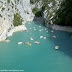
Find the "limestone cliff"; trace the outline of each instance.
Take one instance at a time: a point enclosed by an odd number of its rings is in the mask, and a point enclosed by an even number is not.
[[[33,13],[37,15],[36,13],[42,12],[40,13],[42,13],[42,17],[43,17],[46,24],[53,24],[53,18],[55,17],[56,13],[56,11],[62,6],[60,6],[63,1],[64,0],[37,0],[33,1],[35,0],[30,0],[31,4],[33,10],[32,9]],[[33,11],[37,11],[38,12],[35,12]],[[35,9],[36,9],[37,10],[35,10]]]
[[[30,0],[0,0],[0,41],[4,41],[6,39],[7,35],[8,33],[9,35],[9,31],[14,28],[15,24],[14,26],[14,21],[15,17],[14,19],[15,13],[17,16],[17,13],[20,17],[20,20],[23,20],[21,21],[23,26],[26,21],[30,21],[33,20],[34,16],[34,14],[32,12],[30,4]]]

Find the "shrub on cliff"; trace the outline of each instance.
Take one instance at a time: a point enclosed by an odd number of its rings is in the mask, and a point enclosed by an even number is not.
[[[5,10],[4,6],[1,11],[3,12]]]
[[[54,0],[41,0],[42,1],[43,6],[42,7],[39,11],[38,8],[35,7],[32,11],[35,15],[37,17],[42,16],[44,10],[47,10],[47,15],[46,18],[47,16],[47,21],[46,22],[51,24],[51,23],[65,26],[72,26],[72,20],[71,22],[72,18],[72,0],[56,0],[58,1]],[[33,1],[34,3],[38,3],[36,2],[41,1],[39,0],[30,0]],[[59,5],[59,10],[58,8]],[[53,17],[52,19],[50,18]],[[54,13],[55,13],[55,14],[54,15]]]
[[[10,0],[7,0],[8,3],[10,3]]]
[[[22,21],[23,21],[21,18],[20,14],[17,13],[15,14],[14,15],[13,25],[15,26],[22,25]]]
[[[30,4],[34,4],[39,2],[41,0],[30,0]]]

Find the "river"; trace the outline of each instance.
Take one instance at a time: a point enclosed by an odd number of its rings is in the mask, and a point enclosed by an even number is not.
[[[30,22],[28,22],[25,24],[28,30],[28,32],[25,31],[21,32],[22,31],[14,33],[13,36],[6,38],[10,40],[11,41],[7,43],[5,42],[0,42],[0,70],[24,70],[23,72],[72,72],[72,38],[70,37],[71,33],[59,31],[50,32],[53,31],[49,28],[46,28],[43,24],[41,19],[36,19],[38,20],[32,21],[29,25],[28,23]],[[26,42],[30,42],[32,45],[23,44]],[[59,49],[57,50],[55,50],[55,46],[59,46]],[[40,44],[36,44],[33,42],[37,41],[41,43]],[[31,42],[30,37],[33,37],[34,40],[32,41]],[[41,36],[46,37],[46,39],[42,38],[39,37]],[[17,43],[20,42],[24,42],[21,45]],[[54,38],[51,36],[56,36],[56,38]],[[21,72],[22,71],[15,71],[17,72]],[[39,30],[42,29],[42,31]]]

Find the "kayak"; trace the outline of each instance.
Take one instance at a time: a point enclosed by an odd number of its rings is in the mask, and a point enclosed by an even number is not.
[[[26,43],[24,44],[30,45],[32,44]]]
[[[27,44],[30,45],[32,44]]]
[[[36,41],[33,43],[40,44],[40,42]]]
[[[18,42],[18,44],[22,44],[22,42]]]
[[[58,50],[59,48],[59,46],[55,46],[55,49]]]

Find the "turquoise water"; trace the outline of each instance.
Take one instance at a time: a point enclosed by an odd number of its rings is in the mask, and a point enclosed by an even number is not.
[[[29,22],[26,23],[26,26],[28,30],[28,32],[25,31],[21,32],[17,32],[13,34],[13,36],[6,38],[11,40],[10,41],[9,43],[1,42],[0,43],[0,70],[5,70],[3,69],[10,70],[24,70],[24,72],[72,72],[72,38],[70,38],[71,33],[64,32],[58,31],[51,32],[51,30],[52,29],[48,28],[45,30],[46,27],[42,25],[39,25],[43,23],[42,22],[39,18],[38,21],[37,19],[34,23],[34,21],[30,24],[28,24]],[[57,44],[60,47],[59,50],[56,50],[54,49]],[[33,45],[29,46],[25,44],[24,44],[25,42],[29,42]],[[40,39],[40,36],[48,37],[45,39]],[[39,44],[34,44],[35,41],[39,41],[41,43]],[[23,43],[21,45],[18,45],[18,41],[19,42],[22,41]],[[30,37],[33,37],[34,40],[32,41],[31,42]],[[52,38],[52,36],[56,36],[56,38]],[[43,29],[43,31],[40,31],[38,30]],[[37,30],[34,30],[34,26],[35,28]],[[56,42],[56,44],[54,44],[52,43]],[[38,24],[35,23],[37,22]],[[22,71],[17,71],[20,72]],[[40,26],[42,27],[39,27]]]

